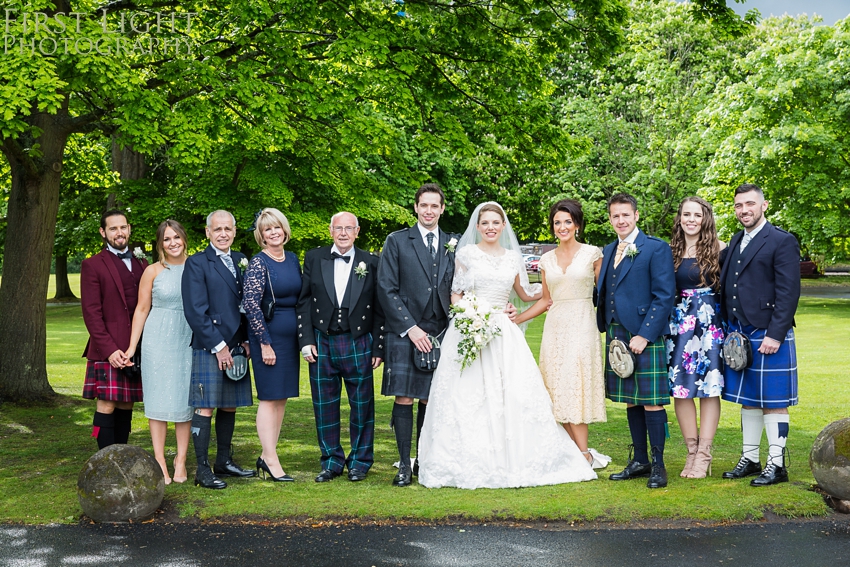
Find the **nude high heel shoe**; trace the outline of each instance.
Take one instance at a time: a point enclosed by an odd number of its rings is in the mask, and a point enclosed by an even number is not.
[[[688,478],[706,478],[706,473],[711,476],[711,466],[712,456],[711,452],[713,439],[700,438],[697,454],[691,471]]]
[[[696,438],[685,438],[684,442],[687,448],[688,453],[686,459],[685,465],[680,475],[680,476],[687,479],[691,473],[697,453],[699,440]]]

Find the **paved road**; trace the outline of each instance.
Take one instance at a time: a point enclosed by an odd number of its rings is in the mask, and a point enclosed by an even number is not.
[[[186,566],[342,566],[507,566],[528,565],[633,566],[728,565],[838,566],[850,563],[850,518],[838,516],[828,521],[680,529],[635,529],[551,530],[497,526],[344,526],[314,528],[244,525],[154,524],[17,527],[0,525],[0,567],[35,567],[77,565]]]

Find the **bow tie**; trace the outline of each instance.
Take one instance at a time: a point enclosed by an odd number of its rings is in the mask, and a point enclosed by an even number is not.
[[[351,257],[346,255],[342,255],[336,252],[331,252],[331,255],[333,259],[342,259],[345,263],[349,263]]]
[[[123,260],[124,259],[131,259],[132,257],[132,252],[128,250],[124,252],[118,252],[116,253],[117,257]]]

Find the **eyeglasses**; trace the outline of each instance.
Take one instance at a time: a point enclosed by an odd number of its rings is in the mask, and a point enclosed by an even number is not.
[[[348,226],[344,227],[340,226],[335,226],[331,227],[332,232],[340,233],[345,232],[350,234],[354,234],[355,230],[356,232],[357,227]]]

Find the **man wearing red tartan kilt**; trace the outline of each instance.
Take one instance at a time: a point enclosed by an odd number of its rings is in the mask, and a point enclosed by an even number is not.
[[[376,297],[377,257],[353,246],[360,230],[357,218],[349,212],[339,212],[331,218],[330,231],[334,244],[307,252],[303,265],[302,288],[297,307],[298,338],[303,357],[309,362],[309,374],[320,453],[321,470],[314,481],[327,482],[342,474],[347,466],[349,481],[363,481],[374,460],[374,414],[375,410],[373,372],[382,362],[384,346],[384,316]],[[347,458],[340,443],[340,398],[343,383],[346,389],[350,408],[349,431],[351,448]]]
[[[143,258],[135,258],[128,248],[131,229],[124,212],[112,209],[102,214],[99,231],[107,247],[99,253],[83,261],[81,268],[81,302],[83,318],[90,336],[83,354],[87,360],[86,375],[82,394],[84,398],[97,400],[93,423],[92,436],[96,438],[100,449],[115,443],[127,444],[131,428],[133,403],[142,400],[142,385],[140,375],[130,373],[124,369],[132,366],[123,353],[129,346],[133,316],[137,303],[139,282],[148,262]]]
[[[613,372],[609,361],[606,367],[606,395],[611,401],[627,403],[627,416],[634,452],[633,457],[622,472],[610,475],[610,480],[624,480],[648,476],[647,486],[653,489],[667,486],[667,475],[663,460],[667,423],[667,413],[663,406],[669,403],[667,360],[663,334],[667,326],[668,315],[673,308],[676,290],[674,266],[670,246],[662,240],[647,235],[636,227],[639,216],[636,198],[620,192],[608,200],[609,219],[618,236],[618,240],[605,247],[603,261],[597,283],[598,299],[597,322],[600,332],[606,332],[606,347],[615,339],[623,341],[635,356],[634,372],[629,378],[621,378]],[[648,453],[647,434],[652,461]]]
[[[734,199],[735,214],[744,229],[733,236],[720,276],[723,293],[721,313],[728,325],[728,331],[741,333],[749,338],[752,348],[752,364],[738,372],[726,365],[723,399],[740,404],[743,442],[742,456],[734,469],[723,473],[723,478],[735,479],[758,475],[749,483],[753,486],[765,486],[789,481],[784,459],[789,426],[788,407],[797,404],[797,366],[794,327],[794,318],[801,291],[799,260],[799,244],[794,236],[770,224],[763,215],[768,206],[761,189],[757,185],[743,184],[736,189]],[[768,443],[768,457],[765,467],[761,468],[759,451],[763,428],[766,432]]]

